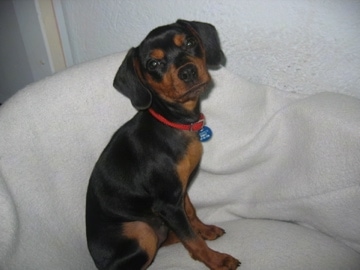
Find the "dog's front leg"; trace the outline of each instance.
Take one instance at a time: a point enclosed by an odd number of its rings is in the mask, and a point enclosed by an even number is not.
[[[218,227],[214,225],[207,225],[202,222],[198,217],[196,213],[196,211],[192,204],[188,195],[187,193],[184,200],[185,210],[190,223],[194,231],[200,235],[203,239],[208,240],[214,240],[223,235],[225,232],[223,229]]]
[[[233,270],[237,268],[240,264],[238,260],[227,254],[217,252],[209,248],[204,240],[198,234],[194,232],[186,214],[184,207],[184,202],[181,203],[183,204],[179,205],[162,204],[161,208],[158,212],[160,216],[178,237],[184,246],[189,252],[193,259],[201,261],[211,269],[216,270]]]
[[[198,217],[195,209],[191,202],[189,197],[186,193],[184,201],[185,211],[192,228],[193,228],[194,232],[201,236],[204,240],[214,240],[223,235],[225,232],[223,229],[214,225],[208,225],[203,223]],[[176,234],[172,231],[170,231],[166,240],[162,245],[163,246],[171,245],[180,241]]]

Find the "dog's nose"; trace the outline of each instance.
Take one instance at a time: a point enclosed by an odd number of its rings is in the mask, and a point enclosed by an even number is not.
[[[183,81],[187,83],[192,82],[198,78],[198,74],[196,66],[192,64],[187,64],[187,65],[181,68],[178,73],[178,77]]]

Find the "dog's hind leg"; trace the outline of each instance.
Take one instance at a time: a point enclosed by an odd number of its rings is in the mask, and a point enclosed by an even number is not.
[[[159,242],[162,242],[164,238],[159,230],[155,230],[148,224],[144,222],[138,221],[128,222],[123,224],[122,229],[122,235],[127,238],[135,240],[138,244],[140,249],[145,252],[147,256],[147,260],[145,261],[143,265],[140,269],[146,269],[152,262],[155,256],[157,251],[160,244]],[[121,269],[136,269],[134,268],[127,268],[123,266]],[[134,262],[141,258],[135,258]],[[129,264],[127,265],[130,267],[133,265]],[[129,257],[129,263],[131,260]]]
[[[95,239],[94,236],[89,243],[89,249],[96,265],[99,270],[116,270],[131,269],[142,270],[147,268],[152,262],[155,256],[160,243],[158,242],[164,240],[167,234],[167,229],[165,232],[162,227],[154,228],[145,222],[137,221],[132,222],[126,222],[116,226],[102,226]]]

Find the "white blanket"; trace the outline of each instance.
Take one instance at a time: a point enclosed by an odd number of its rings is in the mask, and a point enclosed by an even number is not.
[[[247,82],[222,68],[211,72],[215,86],[203,101],[202,110],[214,134],[211,141],[204,143],[204,154],[199,174],[190,190],[190,195],[203,221],[221,224],[228,233],[209,245],[217,249],[231,253],[243,262],[242,269],[358,269],[360,259],[360,100],[343,95],[327,93],[310,96],[302,96]],[[135,113],[129,101],[112,88],[113,77],[124,56],[120,53],[80,65],[27,87],[0,108],[0,270],[95,269],[86,248],[84,214],[87,182],[94,163],[116,129]],[[203,269],[202,265],[191,260],[179,244],[160,250],[151,269]],[[303,226],[278,221],[290,221]]]
[[[204,175],[199,182],[214,178],[214,190],[221,190],[217,195],[205,196],[206,190],[201,192],[201,182],[195,186],[192,195],[201,194],[209,199],[198,203],[223,203],[227,197],[226,206],[221,208],[221,219],[233,219],[239,216],[250,218],[265,218],[298,222],[315,228],[344,242],[360,252],[360,100],[340,94],[326,93],[300,97],[294,94],[281,92],[273,88],[251,84],[237,77],[230,75],[223,69],[214,74],[215,85],[219,85],[203,104],[203,109],[207,117],[209,126],[214,130],[214,138],[206,144],[202,165]]]

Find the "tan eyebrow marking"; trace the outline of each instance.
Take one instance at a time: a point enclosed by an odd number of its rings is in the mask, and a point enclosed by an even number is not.
[[[177,34],[173,37],[173,41],[175,45],[179,47],[182,46],[185,40],[185,35],[183,34]]]
[[[161,49],[155,49],[151,52],[150,56],[155,59],[163,59],[165,56],[165,52]]]

